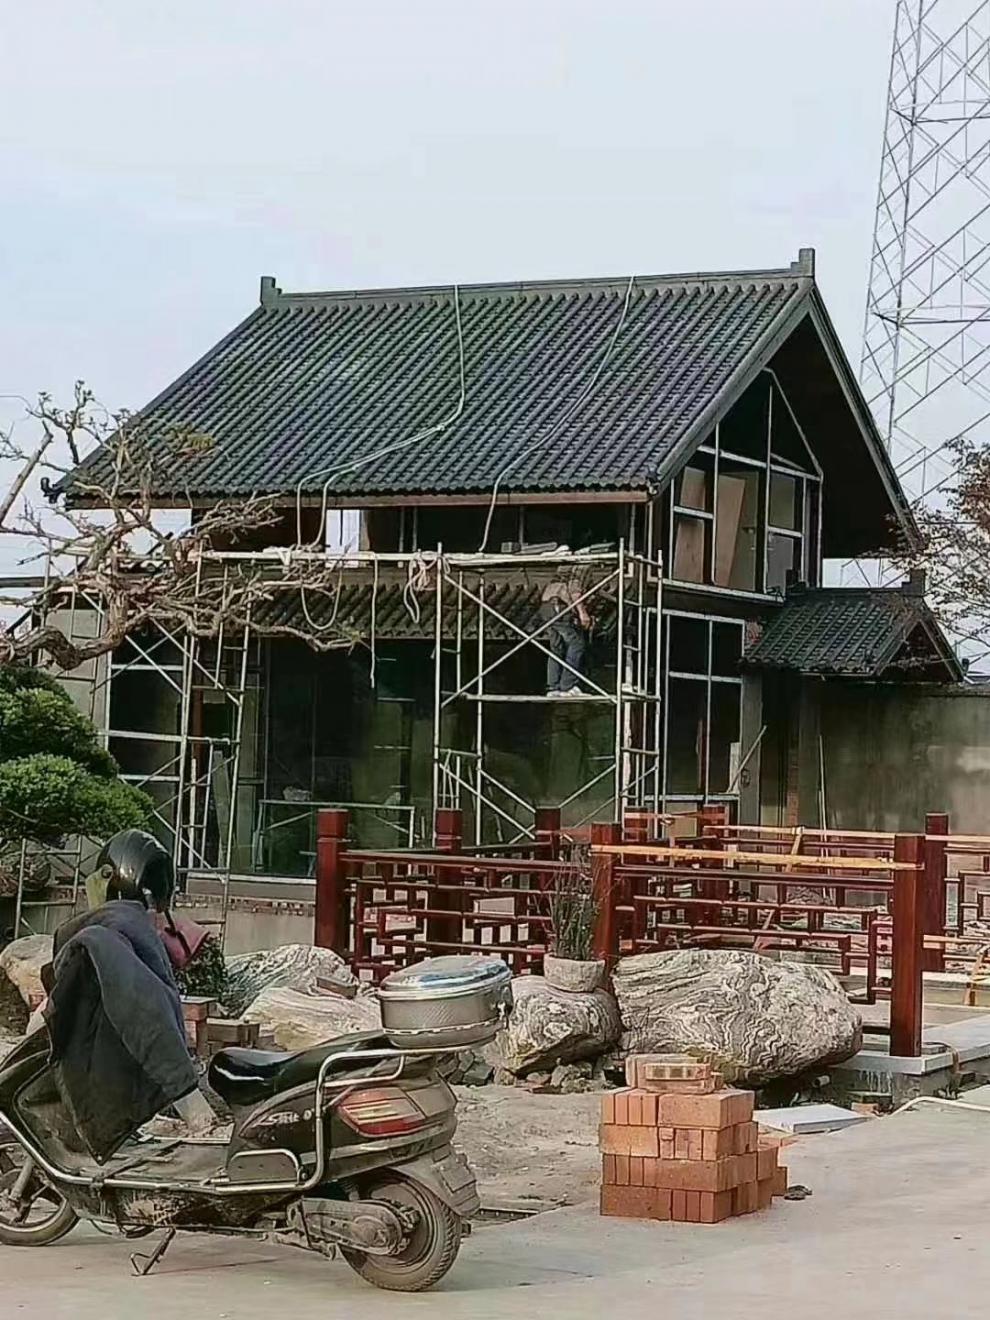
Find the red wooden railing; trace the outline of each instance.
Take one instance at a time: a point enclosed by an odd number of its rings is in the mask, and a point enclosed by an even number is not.
[[[590,868],[597,909],[593,948],[611,966],[621,954],[688,945],[790,950],[828,954],[838,973],[864,967],[867,1002],[888,993],[880,972],[890,963],[891,1045],[893,1054],[920,1054],[925,926],[934,919],[929,885],[945,861],[922,835],[860,837],[803,852],[780,850],[779,836],[759,837],[731,825],[714,809],[699,814],[697,835],[670,841],[650,838],[655,822],[636,821],[624,831],[616,824],[595,824],[590,831]],[[355,970],[377,980],[398,966],[438,953],[487,951],[503,956],[516,974],[540,971],[551,931],[550,900],[557,884],[580,863],[560,859],[559,815],[543,813],[536,842],[508,857],[464,848],[458,811],[437,812],[433,853],[349,849],[346,812],[323,811],[319,818],[316,897],[316,942],[346,955]],[[766,845],[777,837],[777,852]]]

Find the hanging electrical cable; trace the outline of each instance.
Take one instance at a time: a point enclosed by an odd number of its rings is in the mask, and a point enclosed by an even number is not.
[[[478,553],[485,553],[502,481],[519,463],[551,442],[583,404],[595,388],[614,351],[617,341],[626,321],[636,276],[631,275],[628,282],[620,316],[603,355],[590,380],[575,400],[566,410],[548,434],[509,460],[496,475],[481,542]]]

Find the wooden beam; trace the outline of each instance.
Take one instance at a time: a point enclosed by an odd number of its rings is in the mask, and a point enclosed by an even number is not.
[[[461,506],[487,509],[491,503],[491,493],[459,494],[425,493],[372,496],[328,496],[326,502],[327,509],[400,508],[404,507]],[[510,492],[499,495],[495,502],[497,506],[541,505],[552,506],[619,504],[647,504],[655,497],[646,490],[622,490],[616,491],[578,490],[547,492]],[[148,500],[151,508],[181,511],[215,507],[218,498],[247,500],[251,495],[240,496],[226,495],[214,498],[194,498],[190,500],[177,500],[159,497]],[[299,502],[304,507],[323,506],[321,494],[305,494]],[[80,499],[72,501],[72,507],[85,508],[103,507],[92,501]],[[285,507],[296,508],[295,492],[285,492]],[[254,493],[277,501],[283,492],[259,492]]]
[[[895,878],[892,908],[892,959],[890,1020],[891,1038],[890,1053],[896,1057],[919,1057],[922,1047],[923,987],[923,931],[924,899],[921,869],[923,862],[923,835],[897,836],[895,843],[895,860],[903,872]]]
[[[754,853],[742,850],[732,851],[620,844],[597,844],[595,850],[622,856],[646,857],[659,861],[663,860],[694,861],[700,868],[716,861],[765,867],[772,866],[787,870],[796,869],[816,870],[825,875],[834,870],[869,871],[886,872],[915,870],[914,865],[874,858],[821,857],[809,855]]]

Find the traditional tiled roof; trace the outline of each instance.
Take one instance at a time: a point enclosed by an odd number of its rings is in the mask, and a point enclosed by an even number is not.
[[[941,668],[943,677],[961,680],[962,669],[934,616],[920,595],[906,589],[820,589],[795,591],[748,644],[743,661],[747,666],[829,676],[872,678],[896,674],[906,678],[930,677],[932,668]]]
[[[678,447],[712,424],[714,408],[804,314],[815,289],[811,252],[787,269],[741,273],[615,279],[482,285],[342,293],[284,293],[265,279],[260,307],[141,412],[162,426],[188,428],[208,447],[162,466],[155,493],[164,501],[301,490],[359,497],[424,493],[489,492],[501,472],[504,491],[647,490]]]

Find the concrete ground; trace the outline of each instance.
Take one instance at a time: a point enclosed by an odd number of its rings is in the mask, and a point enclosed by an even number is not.
[[[129,1244],[80,1228],[61,1244],[41,1251],[0,1250],[0,1316],[7,1320],[23,1312],[58,1320],[122,1320],[141,1313],[159,1320],[269,1320],[277,1314],[296,1320],[366,1320],[430,1315],[431,1320],[490,1320],[520,1317],[676,1316],[688,1320],[722,1314],[737,1320],[851,1320],[895,1316],[900,1320],[961,1320],[985,1315],[990,1286],[990,1259],[985,1246],[990,1196],[990,1114],[928,1107],[826,1136],[806,1139],[786,1152],[793,1180],[813,1187],[814,1196],[802,1202],[776,1202],[771,1212],[710,1227],[601,1220],[591,1208],[576,1207],[513,1223],[476,1229],[444,1285],[423,1297],[386,1294],[369,1288],[339,1262],[330,1263],[287,1249],[233,1240],[179,1237],[156,1275],[143,1280],[129,1276]]]

